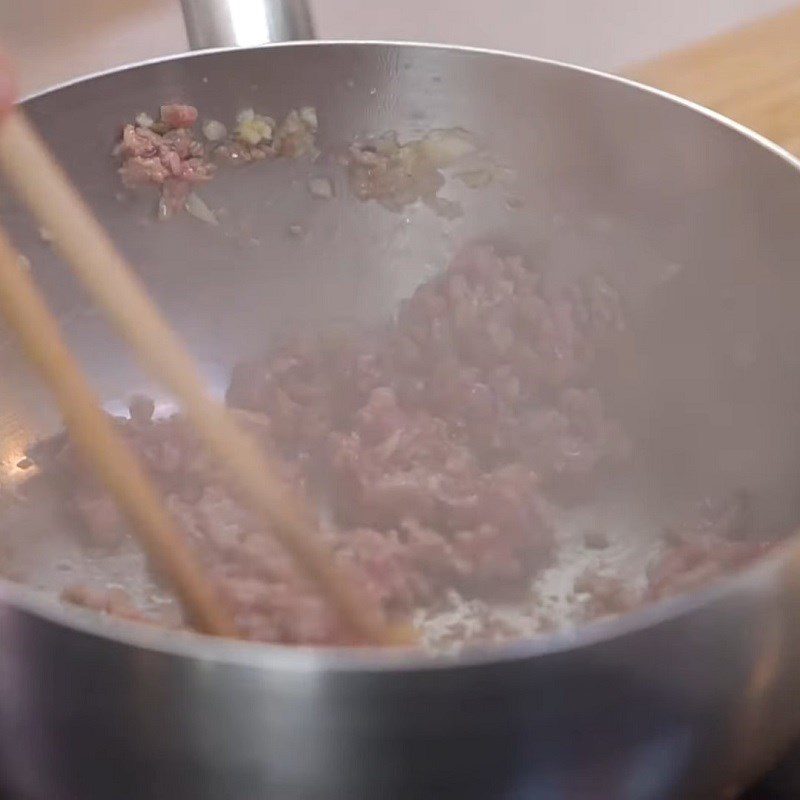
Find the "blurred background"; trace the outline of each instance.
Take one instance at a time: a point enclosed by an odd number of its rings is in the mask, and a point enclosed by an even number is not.
[[[327,38],[376,38],[421,40],[474,45],[511,50],[563,60],[613,71],[792,6],[787,0],[491,0],[402,0],[311,0],[320,36]],[[66,79],[119,64],[184,50],[186,46],[178,0],[0,0],[0,39],[20,62],[24,92],[31,92]]]

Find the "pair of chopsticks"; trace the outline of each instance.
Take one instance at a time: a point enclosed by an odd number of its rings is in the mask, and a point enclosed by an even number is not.
[[[153,303],[151,298],[21,111],[17,110],[0,119],[0,170],[42,227],[51,232],[55,248],[69,264],[109,320],[136,353],[141,363],[182,402],[183,408],[209,451],[226,467],[231,481],[254,511],[326,595],[357,638],[371,644],[407,644],[409,635],[386,624],[382,612],[350,584],[314,533],[315,519],[279,477],[274,464],[237,425],[225,407],[210,397],[192,357]],[[235,623],[204,575],[201,564],[177,533],[154,487],[107,419],[78,364],[62,339],[56,320],[0,227],[0,309],[15,330],[29,357],[54,392],[72,439],[130,519],[146,551],[164,570],[200,629],[216,635],[235,636]]]

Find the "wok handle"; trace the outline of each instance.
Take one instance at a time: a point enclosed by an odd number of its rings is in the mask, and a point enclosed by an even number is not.
[[[291,40],[306,40],[315,38],[313,21],[306,0],[181,0],[189,44],[192,50],[221,47],[244,47]]]

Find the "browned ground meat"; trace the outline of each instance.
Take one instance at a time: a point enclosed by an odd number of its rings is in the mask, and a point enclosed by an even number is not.
[[[241,422],[270,451],[281,456],[287,482],[314,497],[323,511],[319,529],[340,565],[396,620],[439,608],[468,610],[471,622],[456,619],[441,640],[464,628],[483,641],[512,636],[520,621],[495,613],[496,604],[515,602],[532,613],[531,581],[552,563],[556,545],[554,503],[592,495],[597,475],[625,464],[631,447],[619,425],[606,414],[600,393],[592,384],[597,348],[625,327],[617,294],[601,280],[556,289],[545,287],[540,277],[517,258],[502,258],[486,247],[476,247],[461,253],[444,273],[420,286],[401,306],[397,318],[378,330],[340,330],[294,338],[261,359],[235,367],[227,398]],[[153,420],[153,402],[139,396],[131,400],[129,419],[115,421],[165,495],[177,523],[201,557],[245,637],[266,641],[324,644],[349,642],[337,619],[281,547],[235,499],[182,416]],[[670,532],[670,549],[652,569],[646,598],[657,598],[739,567],[764,549],[735,539],[742,504],[713,507]],[[77,460],[63,435],[31,451],[47,480],[59,477],[69,505],[94,547],[114,548],[126,529],[111,501]],[[646,599],[617,578],[589,570],[575,582],[575,592],[586,597],[588,618],[621,613]],[[67,599],[113,613],[135,616],[127,601],[76,586]]]

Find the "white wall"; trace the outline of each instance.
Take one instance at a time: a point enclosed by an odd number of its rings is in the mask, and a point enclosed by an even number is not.
[[[471,44],[536,54],[611,70],[701,38],[791,5],[787,0],[313,0],[320,35],[333,38],[392,38]],[[114,65],[185,49],[178,0],[0,0],[0,38],[19,60],[24,91],[31,91],[61,80]]]
[[[327,36],[424,39],[451,43],[470,44],[529,53],[613,71],[626,64],[710,35],[721,30],[791,6],[787,0],[401,0],[393,2],[362,0],[315,0],[320,26]]]

